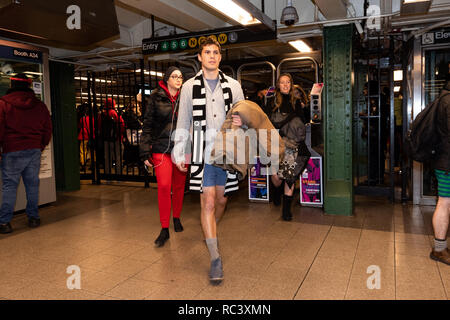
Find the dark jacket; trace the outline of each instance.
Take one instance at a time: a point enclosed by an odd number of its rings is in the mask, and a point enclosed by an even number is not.
[[[283,139],[285,146],[285,159],[281,164],[278,172],[278,176],[284,179],[289,187],[293,185],[298,177],[303,171],[311,155],[305,143],[306,133],[306,128],[303,119],[304,114],[302,108],[297,103],[295,110],[282,105],[280,108],[287,112],[272,111],[274,106],[274,97],[268,103],[266,107],[266,111],[274,127],[279,130],[279,134]],[[290,104],[287,99],[287,96],[283,96],[283,104]]]
[[[302,107],[302,105],[299,99],[297,99],[295,103],[295,110],[288,112],[290,113],[292,112],[290,119],[286,122],[289,122],[294,116],[298,116],[300,119],[304,124],[309,123],[311,119],[310,114],[310,107],[308,106]],[[275,96],[268,98],[267,101],[266,105],[262,107],[264,111],[269,117],[270,118],[273,112],[272,110],[274,109],[275,105],[275,100],[276,100]],[[291,104],[290,101],[290,97],[289,95],[285,95],[283,94],[282,107],[281,105],[280,109],[284,109],[283,104]]]
[[[2,149],[2,153],[12,152],[33,149],[39,149],[42,151],[50,142],[52,131],[52,124],[50,114],[45,104],[35,97],[33,90],[29,89],[24,89],[20,90],[10,90],[11,93],[4,96],[0,99],[0,146]]]
[[[439,151],[433,163],[435,169],[450,171],[450,80],[446,85],[442,91],[440,96],[443,96],[439,101],[438,116],[437,127],[441,143],[439,147]]]
[[[120,128],[120,132],[116,134],[117,138],[117,141],[122,141],[125,130],[125,123],[122,117],[123,116],[119,116],[116,110],[116,106],[115,101],[111,98],[109,98],[105,101],[104,110],[99,114],[98,119],[98,124],[100,135],[102,134],[102,116],[113,118],[118,130],[118,132]]]
[[[171,133],[176,127],[177,113],[173,114],[177,103],[179,90],[175,97],[171,96],[164,82],[160,80],[159,87],[153,91],[149,97],[146,97],[146,107],[143,125],[143,130],[140,142],[140,157],[142,161],[146,160],[150,157],[152,153],[165,153],[170,154],[173,148],[173,142],[171,139]]]

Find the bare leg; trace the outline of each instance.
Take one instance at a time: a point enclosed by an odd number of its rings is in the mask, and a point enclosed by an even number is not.
[[[215,211],[216,187],[204,187],[203,192],[200,196],[201,202],[201,223],[205,238],[216,238],[216,228]]]
[[[285,183],[284,190],[284,194],[288,196],[293,196],[294,191],[295,187],[295,185],[294,183],[290,189],[287,184],[288,183]]]
[[[272,183],[273,183],[275,187],[279,187],[282,184],[283,180],[278,177],[277,174],[275,174],[271,176]]]
[[[224,196],[225,188],[224,186],[216,186],[215,189],[216,193],[215,204],[215,214],[216,224],[221,219],[224,213],[228,199]]]
[[[438,201],[433,217],[432,221],[434,230],[434,234],[436,239],[442,239],[440,240],[446,239],[449,225],[450,209],[450,198],[439,197]]]

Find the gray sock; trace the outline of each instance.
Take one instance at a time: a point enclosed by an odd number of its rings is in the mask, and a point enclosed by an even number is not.
[[[211,261],[216,259],[220,257],[220,255],[218,249],[218,243],[217,238],[207,238],[206,241],[207,246],[211,257]]]
[[[446,239],[442,240],[434,238],[434,249],[436,252],[440,252],[444,251],[447,247],[447,243]]]

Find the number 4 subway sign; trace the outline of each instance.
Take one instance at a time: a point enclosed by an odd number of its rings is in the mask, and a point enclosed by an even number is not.
[[[241,27],[229,27],[231,28],[216,29],[205,32],[187,33],[172,36],[144,39],[142,45],[142,50],[144,55],[162,53],[177,52],[191,50],[196,50],[202,42],[206,40],[207,37],[212,36],[223,46],[232,44],[270,40],[276,39],[276,31],[272,32],[253,32]]]

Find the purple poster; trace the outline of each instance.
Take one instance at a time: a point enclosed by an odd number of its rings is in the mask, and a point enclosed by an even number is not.
[[[266,170],[265,171],[265,166],[261,165],[261,164],[258,158],[256,165],[251,165],[249,171],[249,200],[254,201],[269,201],[268,194],[268,176],[264,174]]]
[[[322,157],[311,157],[306,167],[305,171],[301,174],[301,179],[300,198],[301,204],[322,205],[323,203],[322,194],[323,196],[322,183]]]

